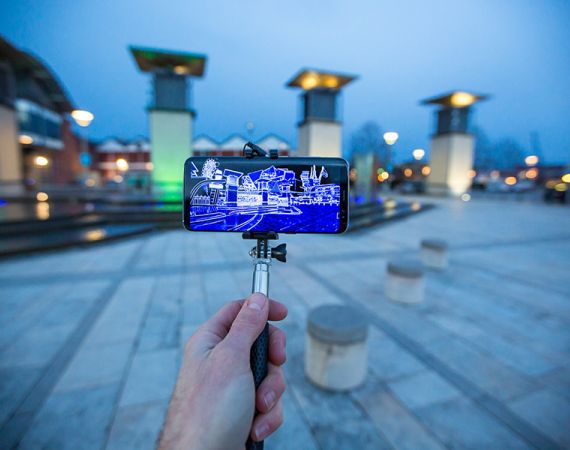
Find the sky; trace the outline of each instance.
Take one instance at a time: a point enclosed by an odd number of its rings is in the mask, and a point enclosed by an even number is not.
[[[349,1],[289,0],[285,2],[257,0],[223,1],[157,0],[100,0],[96,1],[30,0],[0,0],[0,34],[17,46],[38,55],[58,76],[77,107],[92,111],[96,117],[88,132],[94,140],[114,136],[127,139],[149,134],[146,108],[150,93],[150,78],[138,71],[128,51],[129,44],[208,54],[206,76],[193,82],[193,106],[197,113],[194,135],[207,134],[220,141],[235,132],[244,133],[247,121],[255,122],[255,139],[274,132],[297,146],[298,92],[284,85],[302,66],[356,74],[360,78],[344,90],[342,104],[344,143],[348,148],[351,133],[367,121],[374,120],[385,130],[396,130],[401,136],[393,151],[399,160],[409,159],[413,148],[428,148],[434,124],[432,109],[418,104],[422,99],[457,89],[492,95],[489,100],[476,106],[473,122],[493,140],[515,138],[530,154],[530,132],[538,133],[545,162],[570,162],[570,5],[567,0],[355,0]]]

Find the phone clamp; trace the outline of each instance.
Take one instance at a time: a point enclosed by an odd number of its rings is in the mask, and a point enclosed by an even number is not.
[[[268,152],[259,146],[251,142],[247,142],[243,148],[243,155],[248,159],[252,159],[255,157],[265,157],[269,156],[270,159],[278,159],[278,149],[270,149],[268,155]]]

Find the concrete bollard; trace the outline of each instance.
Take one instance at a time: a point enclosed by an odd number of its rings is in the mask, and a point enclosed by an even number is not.
[[[421,258],[422,262],[426,267],[441,271],[445,270],[448,266],[448,247],[445,241],[437,239],[425,239],[421,241]]]
[[[321,388],[334,391],[345,391],[356,387],[364,381],[367,371],[367,344],[368,324],[366,318],[354,308],[342,305],[322,305],[311,311],[308,317],[305,351],[305,373],[310,381]]]
[[[417,262],[400,261],[398,262],[388,262],[385,286],[385,293],[388,298],[393,301],[409,304],[414,304],[422,302],[424,298],[424,292],[425,288],[424,279],[424,272],[421,266]]]

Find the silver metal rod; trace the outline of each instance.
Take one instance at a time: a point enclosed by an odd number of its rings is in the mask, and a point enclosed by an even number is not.
[[[252,289],[252,293],[261,293],[268,297],[269,293],[269,264],[266,262],[257,260],[254,265],[253,280]]]

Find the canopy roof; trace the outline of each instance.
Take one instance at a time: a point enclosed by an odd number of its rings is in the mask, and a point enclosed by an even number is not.
[[[287,82],[286,86],[291,87],[298,87],[304,90],[308,90],[318,88],[339,89],[345,86],[357,78],[357,76],[333,72],[307,68],[303,68],[289,81]]]
[[[0,60],[6,60],[16,73],[21,72],[28,73],[41,87],[44,93],[55,109],[59,113],[63,113],[70,112],[75,109],[70,99],[63,86],[52,71],[40,59],[25,51],[18,49],[0,36]]]
[[[207,56],[202,54],[184,52],[180,52],[131,46],[130,50],[140,70],[144,72],[171,72],[180,75],[198,77],[202,77],[204,73]]]
[[[467,107],[479,101],[482,101],[488,99],[489,95],[480,95],[464,91],[456,90],[436,97],[425,99],[420,103],[426,105],[433,104],[453,108],[462,108]]]

